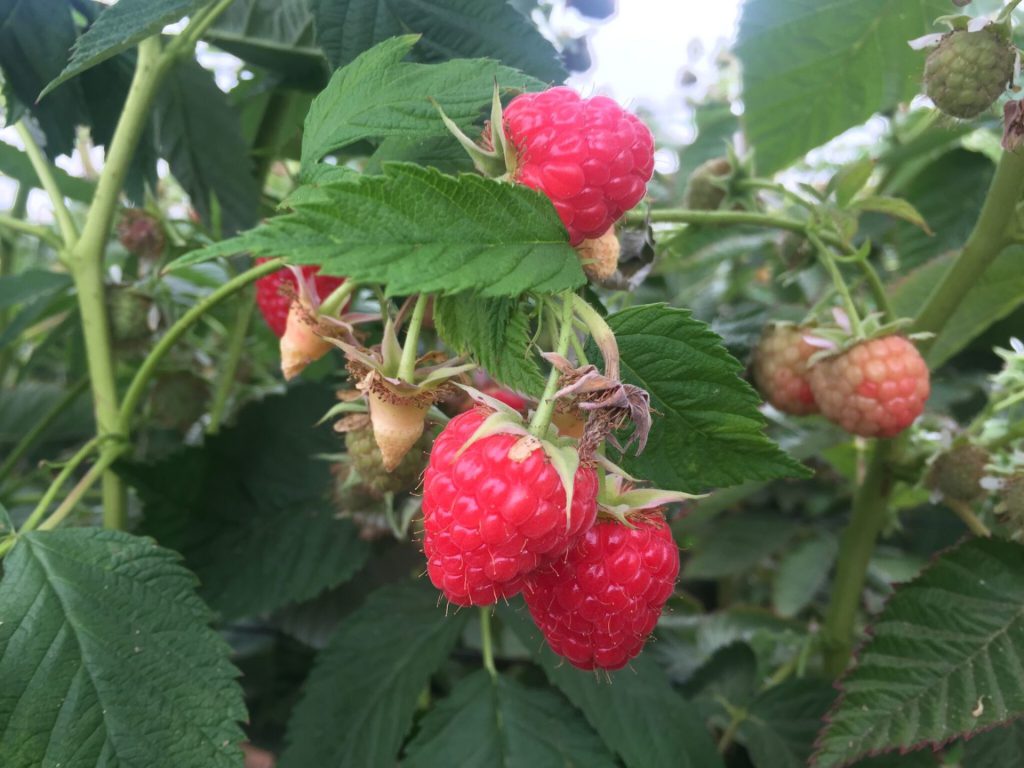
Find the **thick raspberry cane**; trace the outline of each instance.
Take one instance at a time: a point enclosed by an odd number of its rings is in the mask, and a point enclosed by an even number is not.
[[[619,669],[640,652],[656,624],[665,603],[672,594],[680,566],[679,554],[666,521],[660,513],[652,512],[634,520],[633,529],[613,520],[601,520],[562,558],[528,577],[524,595],[532,616],[553,651],[580,669]]]
[[[522,439],[517,435],[501,433],[481,438],[461,450],[491,412],[481,407],[455,417],[435,440],[423,482],[424,546],[430,580],[451,602],[460,605],[489,605],[520,592],[524,575],[560,556],[594,523],[596,515],[597,476],[591,468],[581,464],[575,475],[573,498],[567,526],[565,490],[561,478],[541,448],[535,448],[524,457],[510,456],[511,449]]]

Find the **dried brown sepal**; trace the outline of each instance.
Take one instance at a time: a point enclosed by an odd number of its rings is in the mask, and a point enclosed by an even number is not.
[[[339,433],[344,433],[362,430],[371,426],[371,420],[369,415],[365,413],[351,413],[344,416],[333,424],[333,430]]]
[[[561,374],[561,389],[555,394],[555,398],[568,398],[573,405],[588,416],[580,446],[581,457],[590,458],[606,440],[622,453],[635,443],[637,455],[645,449],[652,422],[649,394],[643,389],[602,373],[593,365],[575,366],[567,359],[554,353],[547,353],[543,355]],[[624,446],[619,442],[614,433],[630,423],[635,426]]]

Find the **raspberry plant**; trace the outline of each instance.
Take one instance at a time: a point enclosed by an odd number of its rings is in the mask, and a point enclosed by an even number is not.
[[[560,32],[560,13],[606,21],[615,3],[328,0],[41,0],[0,3],[1,175],[18,190],[0,226],[0,765],[37,766],[628,766],[1003,766],[1024,764],[1024,342],[1024,149],[1017,75],[1018,1],[852,0],[843,4],[743,0],[736,44],[693,105],[694,138],[678,146],[657,115],[566,86],[566,67],[586,60],[586,38]],[[225,93],[205,67],[211,47],[238,56],[242,75]],[[48,199],[53,223],[28,202],[33,190]],[[62,171],[76,151],[83,174]]]

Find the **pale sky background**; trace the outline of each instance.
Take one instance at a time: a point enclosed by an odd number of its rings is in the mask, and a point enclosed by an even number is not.
[[[615,16],[593,27],[593,21],[583,19],[572,9],[554,13],[551,20],[554,31],[575,35],[591,29],[590,42],[594,64],[589,72],[571,77],[570,84],[585,94],[604,93],[633,108],[643,105],[662,117],[665,128],[679,139],[685,139],[691,130],[689,123],[690,113],[679,85],[681,71],[687,68],[699,73],[711,71],[713,51],[727,45],[735,36],[740,0],[619,0],[619,10]],[[52,211],[44,193],[35,189],[29,199],[29,218],[41,222],[52,222]],[[9,179],[0,178],[0,211],[9,208],[13,200],[14,185]],[[76,175],[81,173],[81,160],[77,157],[58,159],[58,164]],[[11,127],[0,131],[0,140],[20,146],[20,142]],[[93,164],[102,166],[102,149],[92,152]]]

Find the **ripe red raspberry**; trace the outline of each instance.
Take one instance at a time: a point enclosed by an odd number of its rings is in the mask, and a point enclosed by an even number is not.
[[[804,339],[805,330],[797,326],[780,324],[767,326],[755,351],[753,370],[755,384],[765,399],[782,412],[798,416],[817,413],[819,409],[808,379],[807,361],[817,350]]]
[[[542,449],[536,448],[519,462],[509,456],[509,451],[521,438],[504,432],[480,438],[460,454],[460,450],[491,412],[479,407],[454,418],[435,440],[423,483],[424,547],[431,582],[453,603],[460,605],[489,605],[520,592],[523,576],[554,558],[560,557],[596,519],[597,474],[584,464],[576,471],[572,507],[566,528],[565,493],[561,479]]]
[[[679,553],[664,517],[659,512],[651,512],[635,520],[636,527],[629,528],[613,520],[600,520],[565,557],[528,577],[523,593],[531,614],[552,649],[580,669],[619,669],[640,652],[656,624],[665,603],[672,594],[679,569]]]
[[[541,93],[527,93],[514,98],[504,112],[504,132],[517,154],[514,181],[543,192],[550,198],[569,233],[571,245],[578,245],[586,238],[598,239],[627,211],[636,206],[644,196],[653,171],[653,138],[649,129],[635,116],[624,110],[612,99],[601,96],[583,99],[569,87],[556,87]]]
[[[922,413],[930,392],[929,370],[921,355],[910,341],[900,336],[889,336],[863,342],[838,356],[821,361],[810,368],[810,382],[812,390],[823,415],[852,434],[868,437],[893,437],[908,427]]]
[[[293,295],[298,290],[294,275],[286,267],[260,278],[256,282],[256,300],[262,314],[274,334],[279,338],[284,335],[287,324],[288,313],[292,300],[282,288],[285,284],[291,285]],[[344,282],[344,277],[316,276],[315,282],[318,295],[321,300],[325,299]],[[308,276],[316,274],[320,268],[316,266],[308,265],[301,268],[304,275]],[[257,263],[264,263],[267,258],[258,258]]]

